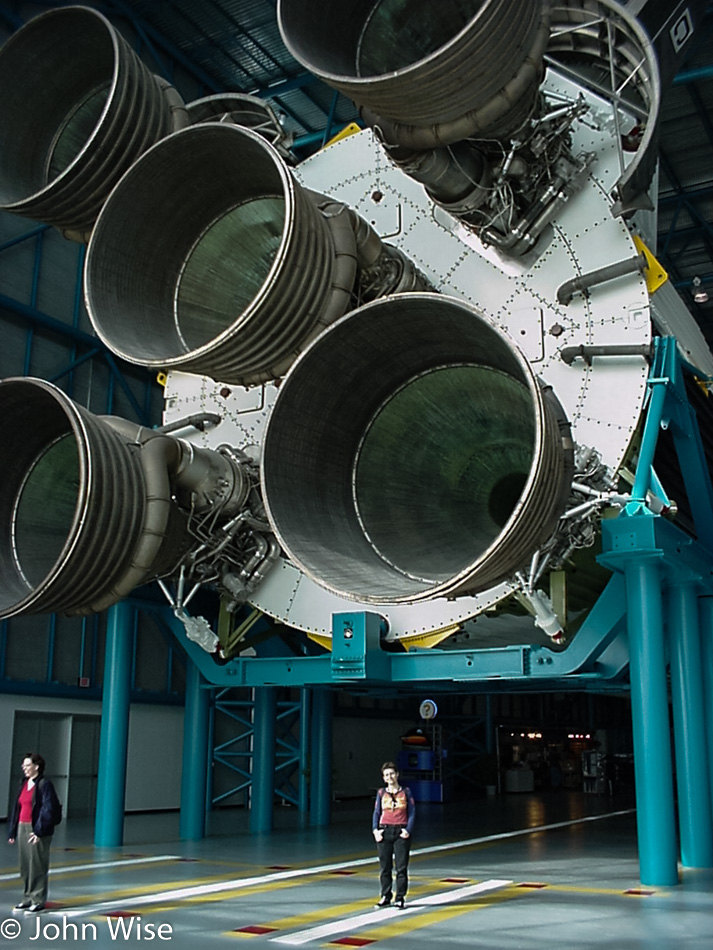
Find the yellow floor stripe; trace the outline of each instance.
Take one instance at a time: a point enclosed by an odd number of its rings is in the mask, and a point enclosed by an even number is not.
[[[311,924],[317,924],[332,919],[346,918],[351,915],[362,913],[373,907],[377,896],[373,898],[355,901],[337,905],[331,904],[327,906],[267,922],[262,922],[256,925],[277,932],[282,932],[300,929]],[[412,885],[409,894],[416,896],[425,896],[443,885],[442,881]],[[234,931],[229,931],[225,935],[240,937],[251,937],[257,935],[250,933],[241,933]]]
[[[487,895],[470,899],[457,904],[407,916],[402,919],[396,918],[391,922],[379,927],[368,930],[360,930],[358,935],[362,938],[377,941],[399,936],[458,917],[467,913],[474,912],[513,899],[516,895],[513,887],[508,887],[491,896]],[[328,942],[325,946],[338,946],[337,940]],[[340,939],[350,934],[346,927],[344,933]]]

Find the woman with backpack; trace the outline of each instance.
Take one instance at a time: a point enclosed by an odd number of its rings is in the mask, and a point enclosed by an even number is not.
[[[377,791],[372,820],[372,831],[377,844],[380,867],[380,897],[375,907],[384,908],[391,905],[394,864],[396,881],[395,907],[404,909],[408,882],[408,868],[411,839],[415,817],[415,800],[409,788],[400,786],[398,772],[394,763],[389,761],[384,763],[381,770],[385,786]]]
[[[24,885],[23,896],[14,909],[34,914],[44,909],[47,897],[50,848],[55,825],[61,820],[61,806],[52,782],[44,777],[45,761],[39,753],[27,753],[23,758],[22,765],[23,777],[9,822],[9,844],[18,843],[20,872]]]

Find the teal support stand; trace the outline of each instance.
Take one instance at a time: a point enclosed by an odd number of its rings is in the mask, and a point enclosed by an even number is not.
[[[693,583],[675,585],[669,589],[668,602],[671,683],[681,858],[683,867],[700,868],[713,868],[713,827],[708,762],[709,754],[707,745],[701,643],[697,594]]]
[[[210,716],[210,692],[204,687],[202,677],[197,667],[189,661],[187,672],[184,723],[179,836],[186,840],[201,840],[205,834]]]
[[[303,687],[301,691],[300,734],[298,793],[298,809],[302,822],[306,823],[309,810],[309,778],[311,715],[311,692],[309,688]]]
[[[631,684],[631,695],[640,875],[643,885],[667,886],[678,884],[677,848],[665,651],[661,578],[656,556],[643,554],[639,557],[628,558],[624,569],[627,597]]]
[[[107,625],[100,742],[95,830],[95,846],[100,847],[117,847],[123,844],[123,835],[129,723],[133,632],[133,609],[125,602],[120,602],[107,611]]]
[[[706,727],[706,744],[709,751],[708,760],[709,784],[711,796],[711,809],[713,813],[713,755],[710,751],[713,740],[713,596],[699,597],[699,607],[700,613],[702,669],[704,690],[704,720]]]
[[[332,695],[330,690],[317,688],[313,691],[312,716],[310,791],[311,804],[310,815],[310,825],[317,827],[329,825],[331,815],[332,772]]]
[[[253,770],[250,805],[250,833],[268,833],[272,830],[273,820],[273,807],[275,780],[277,697],[277,687],[265,686],[255,690],[253,733]]]

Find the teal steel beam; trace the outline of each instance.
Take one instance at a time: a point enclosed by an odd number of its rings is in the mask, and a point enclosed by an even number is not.
[[[703,719],[706,731],[706,743],[708,751],[709,784],[711,795],[711,809],[713,813],[713,648],[713,596],[699,597],[700,622],[701,630],[701,658],[704,694],[703,701]]]
[[[627,588],[631,681],[631,696],[640,880],[644,885],[668,886],[678,883],[676,822],[674,803],[668,696],[662,606],[660,559],[655,550],[626,559],[623,564]]]
[[[28,231],[16,237],[0,243],[0,253],[6,250],[39,236],[52,227],[47,224],[40,224]]]
[[[713,824],[709,770],[710,753],[706,733],[702,655],[698,602],[695,585],[689,583],[670,587],[668,593],[668,624],[675,755],[681,862],[684,867],[697,868],[713,868]]]
[[[95,832],[95,846],[100,847],[119,847],[123,842],[123,834],[130,703],[132,646],[133,628],[131,607],[125,602],[120,602],[108,610],[107,621],[104,682],[103,686]]]
[[[189,663],[186,673],[186,692],[184,722],[179,833],[181,838],[187,840],[200,840],[205,836],[205,830],[208,758],[208,741],[210,722],[210,693],[203,683],[200,672],[194,663]]]
[[[300,744],[300,768],[298,782],[298,809],[302,823],[304,823],[308,813],[309,805],[309,778],[311,701],[311,692],[309,688],[303,687],[301,691],[300,704],[300,722],[299,726]]]
[[[292,701],[278,701],[276,745],[275,792],[277,797],[294,805],[298,805],[299,790],[296,784],[292,781],[292,777],[296,772],[299,777],[301,758],[299,741],[293,731],[293,726],[300,721],[301,702]]]
[[[332,787],[332,696],[330,689],[318,688],[313,691],[312,713],[310,786],[310,824],[315,827],[328,826],[330,819]]]
[[[255,690],[253,740],[254,744],[252,786],[251,791],[249,824],[251,833],[268,833],[272,830],[273,816],[275,773],[275,751],[277,704],[277,689],[272,686],[264,686]]]
[[[65,323],[21,302],[0,293],[0,308],[3,308],[47,329],[91,348],[98,348],[104,353],[110,352],[103,343],[96,337],[67,323]]]

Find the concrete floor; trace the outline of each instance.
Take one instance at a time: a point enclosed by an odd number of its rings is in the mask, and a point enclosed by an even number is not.
[[[68,820],[55,833],[48,910],[33,918],[10,909],[19,895],[15,849],[2,843],[0,941],[13,948],[88,945],[99,948],[144,944],[177,948],[229,948],[238,938],[256,947],[373,947],[415,950],[424,947],[500,950],[672,950],[710,950],[713,945],[713,871],[681,869],[681,884],[667,888],[640,887],[634,815],[631,803],[563,790],[541,794],[513,794],[464,802],[419,805],[410,870],[410,887],[405,910],[374,910],[378,895],[377,868],[370,831],[371,800],[335,803],[329,828],[300,828],[300,817],[293,808],[276,808],[272,835],[250,835],[246,812],[235,808],[211,814],[209,835],[199,843],[179,840],[177,814],[128,816],[123,848],[99,850],[93,846],[93,825],[90,821]]]

